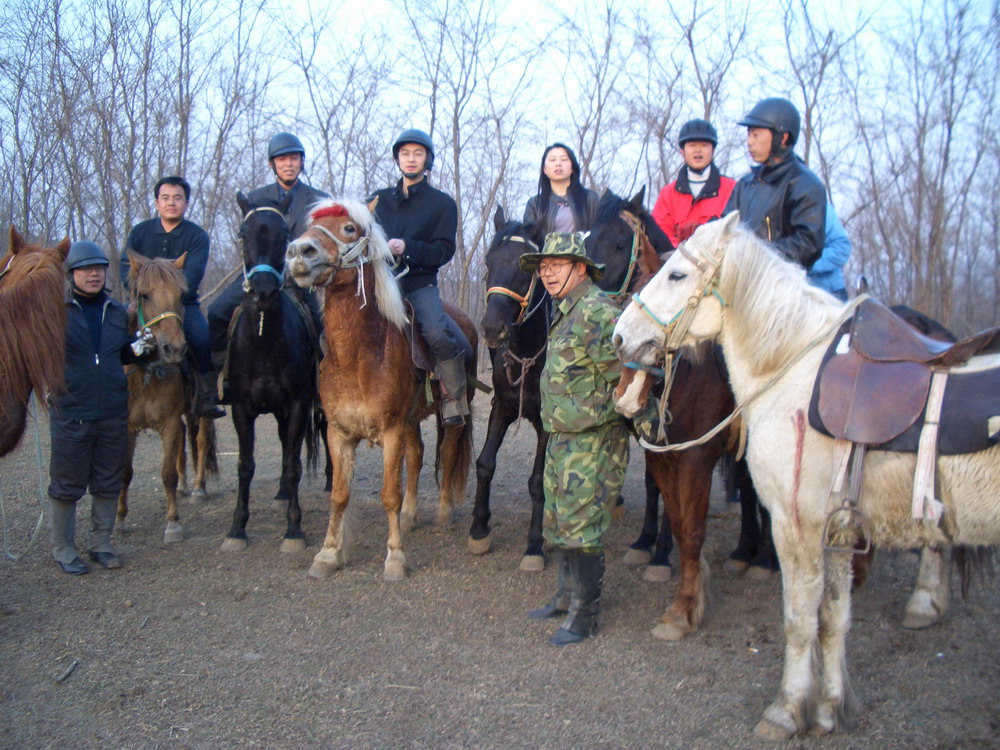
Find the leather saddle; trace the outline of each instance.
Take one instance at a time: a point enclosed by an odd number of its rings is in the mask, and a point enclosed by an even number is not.
[[[838,333],[825,356],[815,382],[809,412],[810,425],[827,436],[870,445],[875,450],[917,452],[933,372],[949,372],[941,410],[937,452],[942,455],[969,453],[989,448],[1000,440],[996,427],[1000,401],[1000,329],[987,330],[954,343],[944,342],[925,336],[876,300],[866,300]]]
[[[408,321],[404,328],[404,334],[410,346],[412,361],[418,370],[433,373],[435,368],[435,361],[428,345],[418,327],[413,324],[414,314],[412,306],[409,301],[404,301]],[[449,303],[442,301],[449,325],[467,361],[473,354],[472,347],[465,334],[457,322],[456,315],[460,310]]]

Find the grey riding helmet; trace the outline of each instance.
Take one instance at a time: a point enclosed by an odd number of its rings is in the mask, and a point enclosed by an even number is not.
[[[268,159],[271,160],[279,156],[292,153],[299,153],[305,159],[306,153],[303,145],[299,138],[292,133],[284,132],[279,132],[270,139],[268,146]]]
[[[108,266],[109,262],[106,256],[99,246],[95,243],[90,241],[77,241],[72,243],[65,260],[65,265],[68,272],[78,268],[99,265]]]
[[[689,141],[702,141],[711,143],[713,147],[718,145],[718,138],[716,129],[708,121],[701,119],[693,119],[688,121],[681,127],[678,138],[678,145],[682,147]]]
[[[417,144],[423,146],[427,151],[427,162],[425,167],[428,171],[432,169],[434,160],[434,148],[433,143],[429,135],[421,130],[412,128],[406,130],[401,133],[392,146],[392,151],[393,159],[398,162],[398,154],[400,149],[404,144],[411,143]]]

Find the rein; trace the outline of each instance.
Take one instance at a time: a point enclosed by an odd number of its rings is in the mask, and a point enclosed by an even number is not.
[[[638,219],[632,214],[626,211],[622,211],[619,216],[633,230],[633,240],[627,272],[620,287],[617,292],[606,292],[606,295],[619,304],[626,303],[631,296],[628,290],[631,285],[638,260],[640,238],[645,236]]]
[[[506,296],[516,301],[521,308],[512,325],[520,325],[525,322],[544,304],[545,296],[541,297],[535,307],[528,311],[529,302],[536,288],[538,276],[533,273],[526,294],[522,295],[506,287],[500,286],[493,286],[488,288],[485,293],[485,300],[488,304],[490,295],[497,294]],[[509,236],[508,241],[524,244],[534,252],[538,252],[537,244],[525,237],[518,235]]]
[[[522,419],[527,375],[530,370],[546,352],[547,346],[547,340],[532,357],[519,357],[510,351],[509,343],[503,354],[504,369],[510,384],[518,387],[518,411],[517,420]],[[515,362],[521,367],[520,375],[515,379],[512,374],[512,366]]]

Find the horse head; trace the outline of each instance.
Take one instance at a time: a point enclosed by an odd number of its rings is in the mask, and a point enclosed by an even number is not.
[[[602,289],[622,299],[639,287],[641,282],[654,274],[662,264],[661,256],[672,249],[669,240],[644,208],[645,186],[628,201],[607,190],[601,197],[593,224],[585,242],[588,255],[597,262],[605,264],[605,273],[599,283]]]
[[[521,270],[519,264],[520,256],[525,253],[538,251],[537,238],[538,228],[532,225],[506,220],[502,207],[498,207],[494,217],[495,235],[486,254],[486,308],[480,326],[488,346],[495,348],[507,340],[513,330],[527,320],[544,300],[544,288],[537,284],[535,275]]]
[[[160,258],[153,259],[128,251],[130,266],[129,284],[131,305],[135,310],[137,330],[148,329],[154,335],[160,362],[167,364],[177,364],[182,360],[187,346],[183,330],[184,308],[182,298],[187,289],[187,282],[182,272],[187,253],[172,261]]]
[[[662,267],[647,283],[640,294],[635,294],[616,325],[613,340],[623,361],[634,361],[644,365],[655,365],[665,351],[673,352],[681,347],[716,338],[721,331],[723,309],[726,303],[718,288],[721,266],[726,245],[738,229],[739,213],[735,212],[720,220],[702,225],[670,255]]]
[[[286,193],[284,199],[276,206],[253,206],[242,192],[237,192],[237,202],[243,214],[243,218],[239,232],[245,274],[244,289],[252,294],[258,302],[273,298],[279,292],[284,280],[285,251],[289,240],[289,228],[286,216],[293,196],[291,192]]]

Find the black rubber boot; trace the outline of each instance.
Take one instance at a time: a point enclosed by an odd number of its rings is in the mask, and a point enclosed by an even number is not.
[[[567,613],[569,606],[572,586],[570,581],[568,559],[565,551],[557,548],[554,552],[558,573],[557,591],[548,603],[541,607],[528,612],[528,618],[535,620],[541,620],[560,616]]]
[[[568,615],[561,628],[549,639],[549,643],[556,646],[561,646],[580,642],[596,634],[601,590],[605,568],[605,559],[603,551],[598,553],[586,553],[578,549],[568,551],[570,563],[570,574],[574,581],[573,592]]]
[[[226,416],[225,409],[219,405],[215,386],[216,378],[213,372],[207,373],[193,372],[192,376],[195,387],[195,411],[198,416],[210,419],[217,419]]]
[[[464,356],[459,356],[449,360],[438,362],[435,369],[441,385],[441,402],[440,407],[443,425],[447,427],[463,426],[466,422],[465,418],[470,412],[467,399],[467,379]]]

